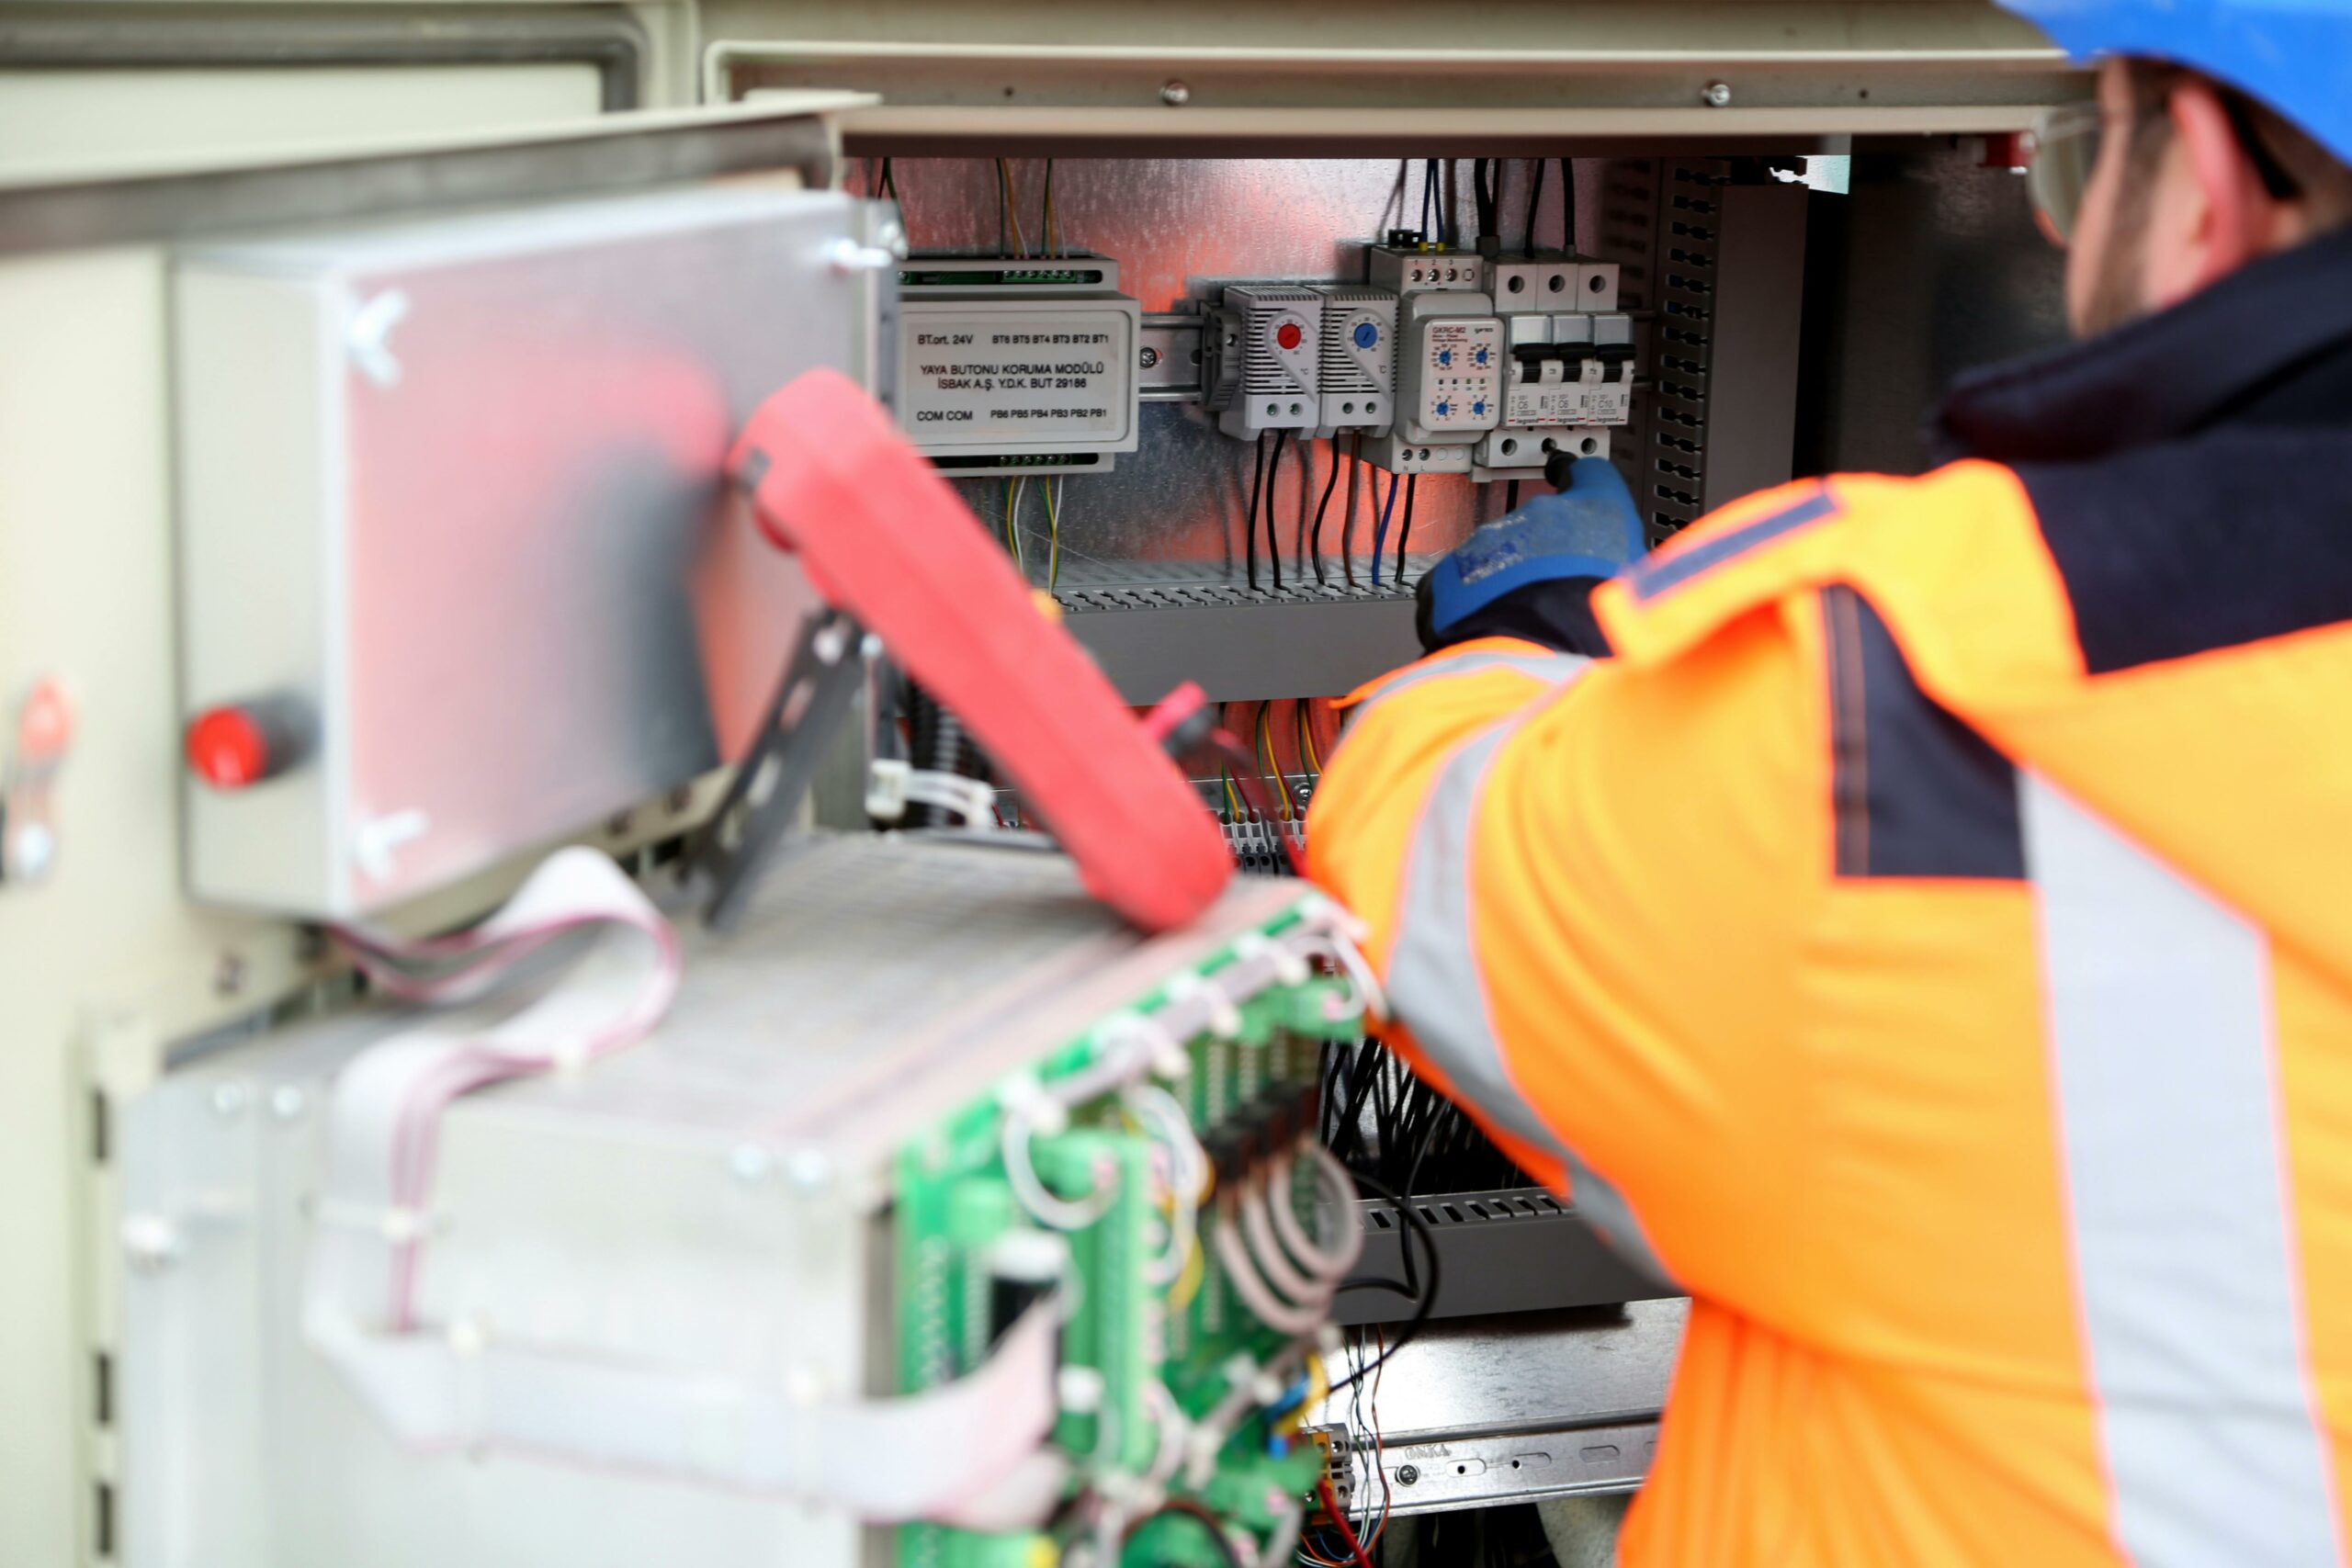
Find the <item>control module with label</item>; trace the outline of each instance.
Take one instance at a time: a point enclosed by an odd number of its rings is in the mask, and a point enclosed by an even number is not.
[[[1103,472],[1113,468],[1116,455],[1136,451],[1139,434],[1136,375],[1142,321],[1139,302],[1118,290],[1116,262],[1089,254],[1046,258],[915,256],[902,266],[897,402],[900,422],[920,449],[943,469],[959,477],[1003,473]]]

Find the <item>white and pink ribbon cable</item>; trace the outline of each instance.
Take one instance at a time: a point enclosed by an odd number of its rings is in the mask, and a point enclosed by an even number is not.
[[[677,992],[682,964],[674,932],[637,886],[605,855],[573,847],[551,855],[500,910],[470,931],[402,947],[356,932],[342,933],[365,970],[393,993],[412,1000],[454,1002],[481,998],[522,959],[567,933],[602,928],[594,942],[534,1001],[500,1021],[434,1021],[365,1052],[339,1075],[331,1100],[329,1152],[312,1275],[313,1294],[325,1286],[358,1320],[400,1332],[413,1326],[415,1273],[428,1234],[434,1158],[441,1116],[451,1102],[477,1088],[559,1067],[574,1067],[639,1042],[658,1023]],[[427,962],[448,971],[425,980],[401,971]]]
[[[1059,1494],[1063,1469],[1045,1446],[1057,1414],[1057,1321],[1050,1302],[1027,1312],[979,1368],[948,1386],[896,1400],[803,1402],[719,1371],[622,1361],[503,1339],[486,1326],[420,1324],[416,1277],[431,1235],[434,1157],[442,1112],[466,1092],[522,1076],[583,1064],[641,1041],[663,1017],[681,984],[681,957],[673,931],[639,889],[604,854],[571,848],[549,858],[495,916],[460,935],[405,944],[357,931],[339,932],[361,966],[389,993],[423,1003],[483,1000],[517,962],[568,933],[596,931],[594,941],[535,1000],[502,1019],[485,1010],[451,1011],[367,1051],[344,1068],[331,1093],[328,1150],[305,1289],[304,1333],[402,1445],[423,1452],[495,1448],[577,1467],[797,1497],[876,1522],[1044,1514]]]

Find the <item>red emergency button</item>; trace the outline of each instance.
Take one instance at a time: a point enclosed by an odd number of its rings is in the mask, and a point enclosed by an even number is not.
[[[277,774],[297,762],[307,748],[308,729],[305,706],[295,697],[271,697],[246,703],[219,705],[198,716],[188,726],[184,737],[187,761],[196,775],[215,789],[239,790]]]
[[[1298,347],[1303,338],[1302,329],[1296,322],[1285,321],[1278,326],[1274,335],[1278,345],[1284,350],[1291,350]]]

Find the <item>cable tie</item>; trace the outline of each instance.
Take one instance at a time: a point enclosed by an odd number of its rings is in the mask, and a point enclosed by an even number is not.
[[[1057,1401],[1065,1411],[1077,1415],[1090,1415],[1101,1410],[1105,1392],[1105,1381],[1098,1369],[1076,1365],[1065,1365],[1058,1370],[1057,1380]]]
[[[322,1225],[372,1233],[388,1245],[404,1246],[428,1238],[436,1228],[431,1212],[401,1206],[358,1205],[322,1200],[314,1209],[315,1220]]]
[[[1305,955],[1274,942],[1261,932],[1246,933],[1235,945],[1236,959],[1244,961],[1261,958],[1272,964],[1276,983],[1286,987],[1303,985],[1310,977],[1311,972],[1308,961]]]
[[[1170,982],[1168,988],[1170,1001],[1179,1003],[1199,998],[1206,1010],[1204,1032],[1223,1040],[1237,1040],[1241,1033],[1242,1020],[1239,1009],[1231,997],[1213,981],[1194,971],[1186,971]]]
[[[903,760],[876,758],[870,764],[865,804],[868,816],[876,821],[896,822],[903,819],[908,803],[910,764]]]

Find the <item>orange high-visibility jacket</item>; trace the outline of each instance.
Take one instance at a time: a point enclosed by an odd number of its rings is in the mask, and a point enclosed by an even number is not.
[[[1917,479],[1838,476],[1747,498],[1689,531],[1592,599],[1613,657],[1590,660],[1506,637],[1453,646],[1369,689],[1308,817],[1311,874],[1363,916],[1398,1021],[1389,1041],[1622,1247],[1652,1258],[1694,1299],[1655,1468],[1622,1544],[1628,1564],[2295,1563],[2344,1562],[2352,1455],[2352,250],[2337,244],[2329,295],[2272,281],[2271,309],[2324,320],[2261,326],[2241,288],[2067,360],[2064,402],[2111,424],[2063,453],[2018,386],[1986,391],[2018,461],[1962,460]],[[2233,423],[2226,398],[2330,364],[2322,399]]]

